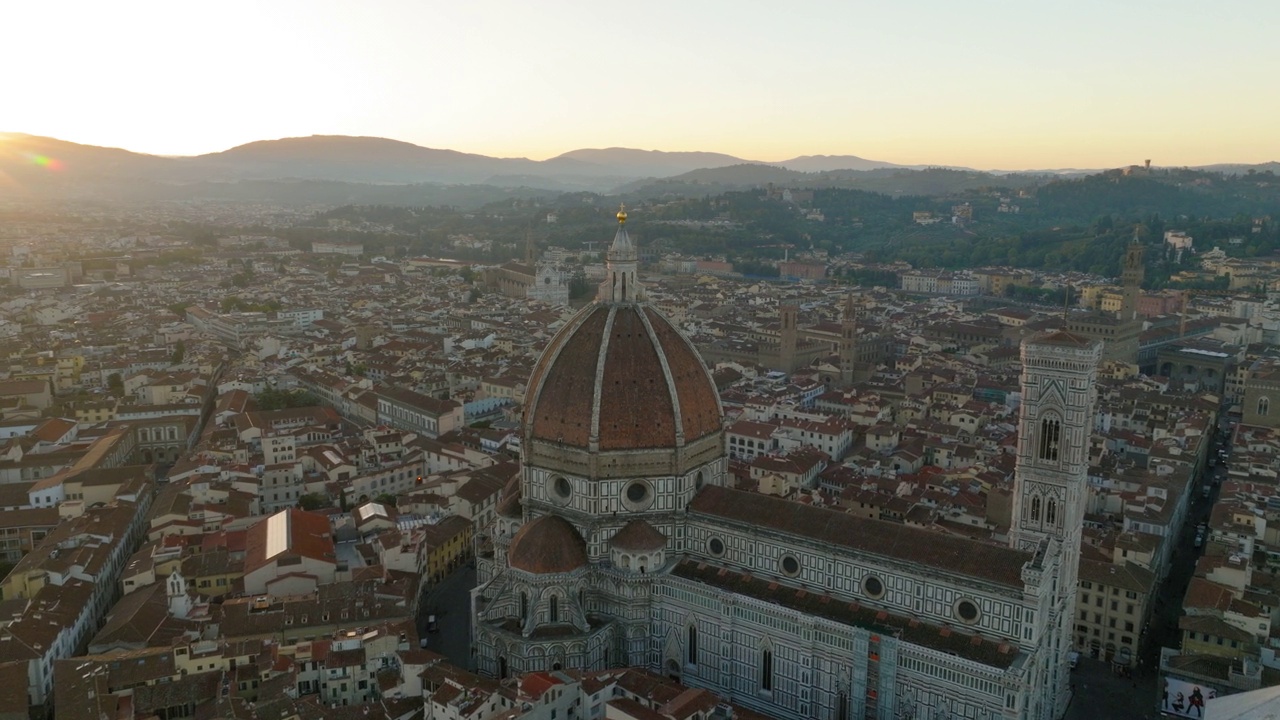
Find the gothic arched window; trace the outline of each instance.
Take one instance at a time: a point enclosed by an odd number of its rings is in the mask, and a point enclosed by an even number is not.
[[[1046,511],[1046,524],[1051,525],[1051,526],[1056,524],[1056,500],[1052,499],[1047,500]]]
[[[771,691],[772,687],[772,676],[773,672],[772,661],[772,653],[770,649],[766,649],[761,652],[760,673],[760,689],[764,691]]]
[[[525,592],[520,592],[520,604],[519,608],[521,621],[526,621],[528,618],[528,594]]]
[[[1033,496],[1030,503],[1031,519],[1034,522],[1039,522],[1041,510],[1041,498],[1038,496]]]
[[[698,639],[696,626],[690,625],[688,629],[688,664],[697,664],[697,643]]]
[[[1041,421],[1040,426],[1038,451],[1037,455],[1039,460],[1055,462],[1059,460],[1059,445],[1061,438],[1061,423],[1057,418],[1047,417]]]
[[[558,622],[558,596],[552,595],[549,601],[549,622],[554,623]]]
[[[1269,397],[1262,397],[1258,399],[1257,406],[1257,414],[1260,416],[1267,416],[1269,412]]]

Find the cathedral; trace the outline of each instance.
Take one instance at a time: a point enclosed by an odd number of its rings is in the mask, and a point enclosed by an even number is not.
[[[473,650],[478,671],[496,678],[537,671],[643,666],[776,718],[936,718],[1053,720],[1062,716],[1070,698],[1068,666],[1096,371],[1102,343],[1060,331],[1027,339],[1022,346],[1023,370],[1013,524],[1006,547],[732,489],[722,433],[722,409],[713,382],[695,347],[650,304],[637,277],[637,255],[621,213],[599,294],[553,338],[531,375],[523,424],[523,473],[499,505],[490,551],[478,558],[478,585],[472,592]]]

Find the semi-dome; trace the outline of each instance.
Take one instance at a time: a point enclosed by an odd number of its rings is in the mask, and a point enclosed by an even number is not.
[[[638,518],[629,522],[614,535],[610,541],[611,547],[616,550],[638,552],[649,552],[664,549],[667,543],[667,537],[644,520]]]
[[[585,542],[572,525],[562,518],[554,515],[546,515],[525,524],[513,538],[508,549],[508,563],[511,568],[535,574],[548,574],[569,572],[588,564]]]

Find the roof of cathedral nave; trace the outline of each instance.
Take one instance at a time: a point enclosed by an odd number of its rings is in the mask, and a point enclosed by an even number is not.
[[[832,548],[844,548],[923,565],[1016,588],[1023,588],[1021,570],[1033,555],[1026,552],[890,522],[872,519],[746,491],[709,486],[699,492],[689,506],[689,511],[805,537]]]
[[[570,572],[588,564],[585,541],[569,522],[558,516],[547,515],[531,521],[523,526],[512,539],[508,552],[508,562],[511,568],[535,574],[549,574]]]

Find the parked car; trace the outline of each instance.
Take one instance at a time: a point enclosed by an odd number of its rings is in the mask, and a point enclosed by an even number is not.
[[[1195,535],[1194,546],[1195,548],[1199,548],[1203,546],[1204,540],[1204,535],[1197,533],[1196,537]]]

